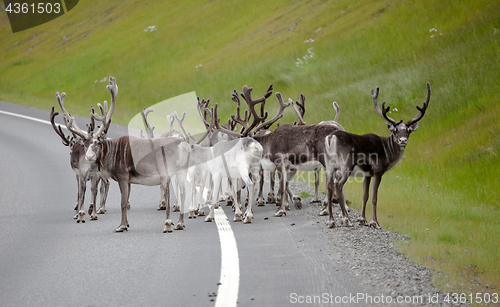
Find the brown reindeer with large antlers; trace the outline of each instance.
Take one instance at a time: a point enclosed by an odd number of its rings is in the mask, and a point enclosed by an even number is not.
[[[378,190],[383,174],[394,167],[402,161],[405,148],[408,143],[409,135],[418,128],[418,123],[423,117],[428,106],[431,92],[430,84],[427,82],[427,98],[422,107],[416,106],[419,112],[415,117],[405,123],[401,120],[397,122],[388,116],[389,106],[385,107],[384,101],[381,110],[378,104],[379,89],[377,86],[375,94],[373,90],[370,90],[375,108],[381,117],[388,121],[387,126],[392,135],[384,138],[374,134],[357,135],[343,131],[335,132],[325,138],[328,159],[327,178],[330,221],[328,223],[329,227],[335,227],[332,212],[332,195],[334,191],[341,206],[344,225],[350,226],[345,207],[345,201],[343,193],[343,186],[351,174],[358,172],[364,176],[363,185],[363,199],[362,216],[359,220],[360,225],[367,225],[376,228],[380,228],[376,210],[378,194]],[[372,220],[368,225],[365,217],[366,204],[369,197],[369,187],[373,176],[372,197]],[[335,183],[332,174],[339,171],[342,177]]]
[[[121,194],[121,207],[122,217],[120,225],[116,228],[115,232],[121,232],[128,229],[127,206],[131,184],[152,185],[161,185],[163,191],[167,191],[171,176],[176,175],[181,189],[181,210],[178,222],[174,229],[184,229],[183,209],[185,196],[185,182],[190,150],[189,145],[179,138],[165,137],[150,139],[143,139],[130,136],[124,136],[117,139],[106,140],[102,139],[103,128],[109,122],[115,107],[118,90],[115,78],[111,77],[107,88],[111,93],[111,106],[109,112],[104,112],[103,116],[91,115],[97,120],[103,122],[103,126],[93,135],[92,142],[86,152],[86,159],[91,162],[98,161],[101,167],[101,175],[108,178],[112,178],[118,182]],[[170,218],[170,209],[167,203],[164,232],[172,232],[172,222]],[[164,195],[166,199],[170,195]]]
[[[63,145],[70,147],[71,154],[70,161],[71,166],[76,175],[78,192],[77,193],[77,199],[75,209],[77,212],[74,218],[78,221],[76,223],[85,222],[84,212],[83,207],[87,181],[91,180],[91,199],[88,212],[90,216],[90,220],[97,220],[96,210],[96,201],[98,186],[99,182],[102,180],[100,192],[101,196],[100,206],[97,212],[102,214],[106,212],[105,204],[109,187],[109,181],[100,177],[98,164],[89,162],[85,160],[85,146],[88,146],[92,138],[92,134],[95,126],[93,118],[91,118],[91,123],[87,124],[88,130],[85,132],[79,129],[74,129],[70,123],[74,122],[74,118],[68,113],[64,107],[64,99],[66,95],[64,92],[60,95],[57,91],[56,98],[63,113],[63,118],[67,128],[74,135],[71,138],[65,135],[60,126],[55,124],[55,118],[59,113],[52,107],[50,115],[50,121],[54,130],[61,138]]]

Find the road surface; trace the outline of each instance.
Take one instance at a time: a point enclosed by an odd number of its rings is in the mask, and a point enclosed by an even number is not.
[[[231,207],[222,206],[231,226],[220,231],[215,222],[205,223],[202,218],[186,219],[186,230],[162,233],[166,212],[157,210],[160,188],[133,185],[130,198],[129,231],[122,233],[112,232],[120,224],[119,191],[117,183],[112,180],[107,203],[107,214],[98,216],[98,221],[90,221],[86,214],[86,223],[77,224],[73,218],[76,198],[76,180],[69,163],[69,148],[64,146],[48,122],[50,110],[41,110],[0,102],[0,306],[216,306],[279,306],[300,305],[316,298],[316,306],[334,306],[326,298],[342,297],[362,292],[345,271],[336,264],[340,257],[327,243],[313,220],[303,212],[293,209],[284,217],[274,218],[275,204],[254,208],[254,219],[252,224],[233,223]],[[224,231],[229,232],[235,240],[237,257],[227,258],[221,264],[221,248],[227,248]],[[221,283],[221,265],[235,278],[230,285]],[[113,125],[108,136],[113,138],[126,134],[126,128]],[[80,127],[85,127],[85,118],[77,118]],[[90,187],[84,204],[87,210]],[[174,212],[172,220],[176,222],[178,215]]]

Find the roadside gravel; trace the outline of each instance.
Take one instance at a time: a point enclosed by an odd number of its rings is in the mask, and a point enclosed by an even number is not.
[[[341,259],[337,263],[345,268],[359,284],[361,289],[367,289],[369,295],[381,297],[391,297],[394,304],[398,298],[408,300],[401,306],[456,306],[461,304],[450,304],[445,302],[446,293],[435,288],[432,283],[431,270],[425,267],[410,262],[405,255],[401,254],[396,248],[393,243],[397,241],[409,242],[410,237],[382,229],[378,230],[365,226],[358,225],[357,220],[360,215],[356,210],[350,209],[349,216],[354,227],[346,227],[340,226],[339,214],[341,213],[339,206],[334,206],[334,215],[336,219],[337,227],[333,229],[327,228],[326,224],[328,217],[318,215],[323,207],[321,203],[311,203],[312,197],[302,198],[303,209],[312,223],[317,225],[329,246],[341,255]],[[313,196],[315,190],[301,181],[293,181],[290,188],[298,194],[305,192]],[[389,305],[380,303],[375,305]],[[460,306],[468,306],[467,303]],[[321,199],[325,196],[320,194]],[[430,303],[429,296],[432,298]]]

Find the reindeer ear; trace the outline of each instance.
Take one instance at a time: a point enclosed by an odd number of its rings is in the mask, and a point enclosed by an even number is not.
[[[412,125],[408,127],[408,130],[411,132],[416,131],[418,129],[419,125],[419,123],[417,122]]]
[[[396,128],[392,123],[386,122],[387,127],[391,133],[392,133],[396,131]]]

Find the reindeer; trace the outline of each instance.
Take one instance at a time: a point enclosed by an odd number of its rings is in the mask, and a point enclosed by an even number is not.
[[[183,209],[185,194],[184,184],[189,156],[189,146],[177,138],[166,138],[144,139],[128,136],[124,136],[117,139],[103,139],[104,129],[109,123],[115,107],[118,88],[115,77],[110,77],[107,88],[111,94],[111,105],[109,110],[100,106],[103,115],[99,116],[94,113],[90,114],[94,119],[103,123],[97,132],[93,134],[91,142],[86,151],[85,156],[88,162],[99,162],[101,170],[101,175],[105,178],[111,178],[117,181],[121,192],[121,206],[122,216],[120,225],[114,231],[121,232],[128,230],[127,207],[131,184],[154,185],[161,185],[163,190],[166,191],[171,176],[176,174],[179,182],[181,182],[181,208]],[[172,232],[172,222],[170,218],[170,209],[167,205],[164,232]],[[180,217],[175,229],[184,229],[183,213],[181,209]],[[165,192],[166,199],[170,196]]]
[[[291,124],[285,124],[278,127],[273,131],[268,131],[262,134],[258,133],[261,129],[268,128],[280,118],[283,116],[283,110],[294,102],[290,99],[288,103],[284,103],[280,93],[275,93],[280,106],[276,115],[270,120],[265,121],[267,114],[262,111],[264,107],[261,104],[261,115],[259,115],[255,109],[256,103],[248,103],[250,111],[254,118],[254,122],[250,125],[247,124],[248,118],[245,112],[245,119],[233,116],[233,120],[243,125],[241,135],[245,136],[253,134],[253,138],[259,142],[263,147],[263,158],[261,162],[262,168],[272,171],[277,169],[280,180],[280,188],[278,198],[282,198],[278,209],[275,213],[275,216],[281,216],[286,213],[286,208],[287,202],[284,196],[288,179],[298,169],[309,171],[314,170],[321,166],[326,167],[325,152],[325,137],[335,131],[339,130],[339,126],[335,125],[307,125],[300,116],[300,110],[294,107],[299,119],[299,124],[295,125]],[[300,202],[293,202],[297,209],[300,209]],[[244,94],[252,89],[245,86],[243,92]]]
[[[403,125],[403,119],[397,122],[388,116],[389,106],[385,107],[385,100],[381,110],[378,103],[379,87],[376,88],[376,92],[370,90],[375,108],[381,117],[387,120],[387,126],[392,135],[384,138],[374,134],[357,135],[343,131],[337,131],[326,137],[325,142],[328,164],[326,169],[327,177],[329,208],[330,219],[328,223],[329,228],[335,227],[332,214],[332,193],[334,192],[341,207],[344,224],[348,226],[352,226],[348,219],[345,207],[345,199],[343,193],[343,187],[349,176],[358,173],[363,176],[363,198],[362,215],[359,219],[360,225],[368,225],[380,229],[376,211],[378,195],[378,190],[383,174],[394,167],[402,161],[405,149],[408,142],[409,135],[418,128],[418,123],[423,117],[428,106],[431,92],[430,84],[427,82],[427,98],[422,107],[416,106],[419,113]],[[369,197],[369,187],[373,176],[372,197],[372,221],[368,224],[365,215],[366,204]],[[339,171],[342,177],[335,183],[332,174]]]
[[[79,223],[85,223],[84,200],[86,188],[86,182],[91,180],[91,200],[88,212],[90,216],[90,220],[97,220],[96,210],[95,207],[99,182],[102,180],[100,191],[101,196],[100,205],[97,213],[102,214],[106,213],[105,204],[109,187],[109,181],[100,177],[98,163],[90,163],[85,160],[85,148],[89,143],[92,137],[92,132],[94,129],[94,121],[91,117],[91,123],[87,125],[88,129],[87,133],[80,130],[73,129],[70,123],[72,117],[65,109],[63,104],[66,94],[57,92],[56,98],[63,113],[66,126],[72,133],[73,137],[67,137],[60,126],[55,124],[55,117],[60,113],[55,111],[54,106],[52,107],[50,115],[50,121],[54,130],[60,137],[64,146],[70,147],[70,163],[72,168],[76,175],[77,185],[77,200],[74,208],[77,212],[74,218]]]
[[[146,137],[151,139],[155,137],[154,132],[155,127],[151,126],[147,118],[148,114],[155,111],[150,107],[146,109],[144,106],[141,113],[144,123],[146,130]],[[183,135],[179,132],[173,129],[174,117],[173,113],[166,116],[169,123],[169,131],[162,134],[160,137],[172,137],[182,139],[180,140],[185,140]],[[158,211],[166,210],[166,201],[164,197],[164,192],[160,187],[160,203],[159,201]],[[177,203],[172,206],[172,212],[179,212],[181,207]],[[185,118],[186,113],[184,112],[181,119],[177,119],[182,123]],[[141,138],[142,136],[142,129],[141,131]],[[176,191],[179,192],[177,195],[179,195],[180,191]]]

